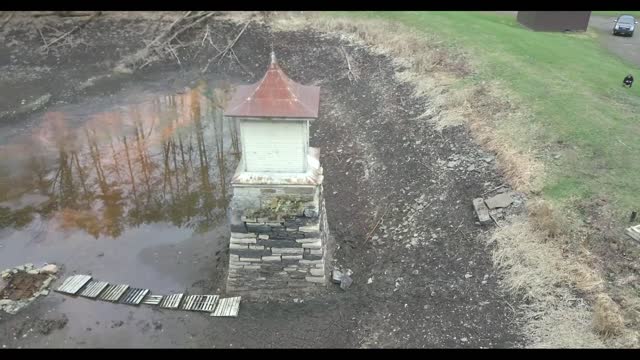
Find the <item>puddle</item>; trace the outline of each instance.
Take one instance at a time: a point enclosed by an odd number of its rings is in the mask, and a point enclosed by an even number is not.
[[[72,272],[89,273],[102,280],[150,288],[153,292],[183,291],[199,280],[214,277],[227,236],[226,209],[230,196],[228,183],[239,158],[238,134],[232,122],[223,119],[221,108],[228,98],[228,85],[220,83],[203,83],[195,88],[172,94],[142,92],[120,96],[117,100],[99,100],[83,105],[59,107],[25,123],[1,130],[0,143],[0,268],[28,262],[36,264],[51,262],[63,265],[67,276]]]

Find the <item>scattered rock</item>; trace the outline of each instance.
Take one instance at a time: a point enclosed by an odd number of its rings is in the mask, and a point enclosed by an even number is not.
[[[491,220],[487,206],[485,204],[484,200],[481,198],[477,198],[473,200],[473,205],[480,224],[485,225],[491,223]]]
[[[48,264],[41,268],[40,271],[47,274],[55,274],[57,273],[59,269],[58,269],[57,265],[53,264]]]
[[[367,280],[367,284],[371,284],[373,281],[373,277],[371,277]]]
[[[332,282],[336,284],[340,284],[344,275],[341,271],[337,270],[334,269],[332,272]]]
[[[473,275],[469,273],[468,273],[463,276],[467,279],[468,279],[472,277],[473,277]]]
[[[353,281],[352,280],[350,276],[346,274],[344,274],[341,281],[340,286],[341,289],[343,290],[347,290],[351,285]]]
[[[346,271],[346,275],[349,276],[353,275],[353,271],[351,269],[347,269]]]
[[[509,206],[513,201],[513,200],[510,193],[501,193],[485,200],[486,205],[490,209],[503,208]]]
[[[30,274],[34,275],[39,274],[39,271],[37,270],[28,270],[27,273]]]

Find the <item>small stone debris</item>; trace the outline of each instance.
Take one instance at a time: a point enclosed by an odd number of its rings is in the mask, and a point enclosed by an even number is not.
[[[496,195],[485,200],[485,202],[486,206],[490,209],[503,208],[507,207],[512,204],[513,200],[511,194],[512,193],[503,193]]]
[[[467,279],[468,279],[472,277],[473,277],[473,275],[469,273],[467,273],[463,276]]]
[[[351,285],[353,281],[350,276],[345,274],[342,279],[342,280],[340,284],[340,288],[343,290],[347,290]]]
[[[373,283],[373,277],[371,277],[367,280],[367,284],[369,284]]]
[[[640,225],[635,225],[637,226],[633,226],[626,229],[626,232],[628,236],[637,241],[640,241]]]
[[[336,269],[335,268],[332,272],[332,282],[336,284],[340,284],[344,275],[342,272]]]
[[[353,281],[352,280],[350,276],[354,272],[349,269],[347,269],[344,273],[338,269],[334,269],[333,271],[332,269],[332,282],[336,284],[339,284],[341,289],[344,290],[348,289],[351,285]]]
[[[483,199],[481,198],[477,198],[473,200],[473,206],[479,221],[481,225],[486,225],[491,223],[492,221],[490,217],[488,209]]]

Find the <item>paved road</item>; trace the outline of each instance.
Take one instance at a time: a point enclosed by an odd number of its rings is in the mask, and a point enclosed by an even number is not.
[[[614,17],[596,16],[592,16],[590,20],[589,27],[595,30],[599,33],[602,44],[613,53],[621,57],[627,61],[637,66],[640,66],[640,32],[637,33],[632,37],[612,36],[612,30]]]

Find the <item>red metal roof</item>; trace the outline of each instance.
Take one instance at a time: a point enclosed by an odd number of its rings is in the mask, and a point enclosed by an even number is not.
[[[319,87],[301,85],[288,78],[276,62],[274,54],[272,52],[272,61],[264,77],[255,84],[238,86],[227,106],[224,115],[235,117],[270,117],[293,118],[317,118],[319,106]]]

